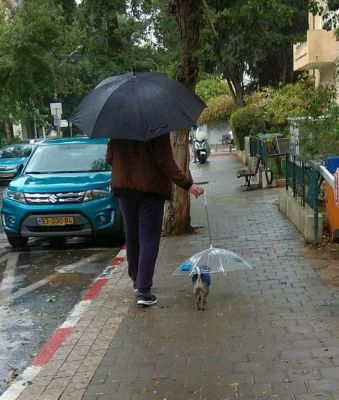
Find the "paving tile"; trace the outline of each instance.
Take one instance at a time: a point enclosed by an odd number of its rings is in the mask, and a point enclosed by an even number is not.
[[[295,396],[295,400],[337,400],[339,397],[339,396],[336,397],[335,393],[324,393],[316,392],[318,393],[307,394],[297,395]]]
[[[337,378],[339,381],[339,367],[331,367],[327,368],[321,368],[320,371],[321,375],[325,378]]]
[[[319,371],[320,370],[304,367],[306,368],[300,369],[292,369],[287,371],[287,375],[289,380],[292,381],[304,381],[312,379],[320,379],[322,376]]]
[[[272,383],[273,390],[275,394],[282,395],[291,395],[308,393],[309,391],[306,384],[306,381],[304,381],[300,380],[300,381],[291,382],[277,383]]]
[[[308,382],[310,389],[310,391],[314,393],[321,392],[335,392],[339,395],[339,379],[337,378],[328,378],[324,379],[312,380],[308,381]]]

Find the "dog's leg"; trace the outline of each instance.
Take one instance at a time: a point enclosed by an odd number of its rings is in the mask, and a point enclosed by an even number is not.
[[[208,296],[204,295],[203,300],[202,310],[206,311],[204,310],[206,310],[207,302],[207,297]]]
[[[199,293],[197,300],[196,307],[197,305],[197,310],[201,310],[201,293]]]
[[[200,301],[200,310],[204,310],[204,296],[203,292],[201,292]]]
[[[196,301],[195,304],[197,311],[199,308],[199,292],[197,288],[196,288],[194,292],[195,300]]]
[[[196,308],[197,310],[201,310],[201,302],[202,294],[200,289],[198,289],[196,293]]]

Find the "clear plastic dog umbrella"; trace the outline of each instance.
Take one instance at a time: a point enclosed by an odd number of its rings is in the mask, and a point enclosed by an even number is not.
[[[195,254],[180,265],[173,274],[178,276],[185,275],[191,276],[199,272],[204,273],[221,273],[226,274],[231,271],[252,269],[252,266],[237,254],[229,250],[213,247],[211,239],[210,225],[209,220],[207,204],[206,191],[204,191],[204,199],[207,221],[210,243],[210,248]],[[202,184],[208,182],[200,182]]]

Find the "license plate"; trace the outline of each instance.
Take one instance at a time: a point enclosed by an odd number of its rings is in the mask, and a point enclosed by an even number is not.
[[[0,177],[6,178],[10,177],[14,177],[14,174],[12,173],[0,173]]]
[[[61,217],[55,216],[57,217],[39,217],[37,218],[37,222],[39,226],[58,226],[73,225],[74,223],[74,217]]]

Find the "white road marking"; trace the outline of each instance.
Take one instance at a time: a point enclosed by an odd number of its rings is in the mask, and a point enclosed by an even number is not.
[[[55,272],[60,273],[68,273],[89,263],[96,261],[101,258],[102,258],[102,254],[100,252],[99,254],[95,254],[91,256],[84,258],[74,263],[68,265],[64,267],[56,269]]]
[[[75,306],[65,322],[60,326],[60,330],[62,328],[67,328],[74,327],[82,315],[86,310],[92,302],[92,300],[83,300]]]
[[[0,284],[0,304],[4,305],[8,304],[8,300],[15,285],[15,271],[19,255],[16,253],[10,253],[0,258],[0,262],[7,261],[5,270],[3,276],[3,278]]]
[[[38,374],[42,369],[42,367],[29,366],[23,373],[0,397],[0,400],[13,400],[17,399],[24,390],[32,381]]]
[[[45,285],[50,281],[50,280],[46,278],[41,280],[40,280],[24,288],[20,289],[15,293],[11,296],[10,300],[13,301],[20,297]],[[52,277],[56,274],[52,274],[47,278]]]

